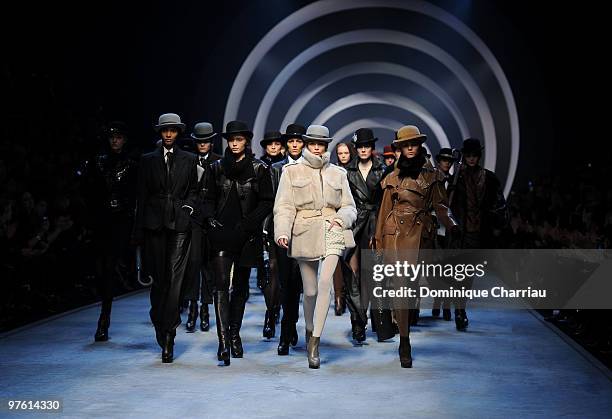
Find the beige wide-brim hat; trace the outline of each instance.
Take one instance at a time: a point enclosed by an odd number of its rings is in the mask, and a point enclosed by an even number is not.
[[[408,125],[400,128],[397,132],[396,138],[393,142],[393,144],[398,145],[401,143],[409,141],[417,141],[421,144],[426,141],[427,138],[426,135],[420,133],[420,131],[417,126],[412,125]]]
[[[320,125],[310,125],[305,133],[302,137],[305,142],[319,141],[329,143],[333,140],[329,135],[329,130],[327,127]]]

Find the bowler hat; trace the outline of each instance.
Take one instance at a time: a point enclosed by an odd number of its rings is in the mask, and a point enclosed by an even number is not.
[[[303,126],[295,123],[293,124],[289,124],[286,129],[285,133],[282,134],[282,138],[284,142],[291,138],[302,138],[302,137],[306,132],[306,128]]]
[[[310,125],[307,130],[306,134],[302,137],[305,142],[310,141],[318,141],[326,143],[330,143],[333,139],[329,135],[329,130],[326,126],[320,125]]]
[[[368,128],[361,128],[356,130],[353,136],[352,141],[355,146],[363,145],[375,143],[379,138],[375,138],[372,130]]]
[[[474,138],[469,138],[465,140],[464,139],[463,146],[461,152],[464,154],[470,153],[481,154],[481,153],[484,148],[481,144],[479,140]]]
[[[275,141],[281,142],[282,144],[282,137],[280,132],[276,131],[265,132],[263,139],[260,142],[261,147],[263,148],[269,143]]]
[[[108,136],[117,135],[127,136],[128,132],[127,126],[124,122],[120,121],[113,121],[108,124],[107,128],[107,132]]]
[[[207,122],[200,122],[195,125],[193,131],[190,136],[194,141],[199,142],[211,142],[217,134],[213,130],[213,125]]]
[[[411,141],[416,141],[420,144],[426,141],[426,135],[420,133],[420,131],[417,126],[411,125],[406,125],[408,126],[403,126],[398,130],[396,134],[396,139],[392,142],[397,145],[402,142]]]
[[[388,145],[386,146],[384,146],[383,155],[385,157],[395,157],[394,151],[392,146]]]
[[[246,123],[242,121],[231,121],[226,124],[226,131],[222,133],[222,136],[227,139],[234,135],[241,135],[245,136],[249,140],[251,140],[253,136],[253,132],[249,129]]]
[[[180,116],[174,113],[161,114],[158,120],[158,124],[155,127],[156,131],[159,131],[164,128],[169,127],[174,127],[178,128],[182,132],[184,132],[185,124],[181,122]]]
[[[437,162],[438,161],[443,158],[454,161],[456,158],[453,154],[453,150],[449,148],[441,148],[439,152],[435,157]]]

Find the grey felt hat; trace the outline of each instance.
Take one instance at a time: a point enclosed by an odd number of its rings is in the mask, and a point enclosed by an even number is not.
[[[157,132],[164,128],[169,127],[174,127],[178,128],[183,133],[185,129],[185,124],[181,122],[180,116],[174,113],[166,113],[159,116],[158,124],[154,127]]]

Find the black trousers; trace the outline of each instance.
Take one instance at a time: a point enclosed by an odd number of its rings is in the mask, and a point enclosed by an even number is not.
[[[202,304],[213,304],[212,294],[214,287],[213,273],[209,266],[208,247],[208,242],[206,234],[204,234],[200,226],[197,226],[192,229],[189,250],[189,259],[187,263],[182,300],[200,300]]]
[[[189,254],[188,255],[191,231],[183,232],[163,228],[157,231],[146,230],[144,243],[145,251],[145,262],[147,266],[147,271],[151,272],[153,279],[150,295],[151,306],[150,313],[151,320],[158,331],[163,333],[172,332],[180,325],[181,321],[179,308],[181,295],[182,285]]]
[[[283,310],[283,314],[281,322],[281,337],[292,338],[286,334],[293,329],[299,318],[299,314],[300,296],[302,284],[301,276],[299,266],[295,259],[288,257],[286,249],[275,246],[281,292],[281,305]]]
[[[102,301],[102,315],[109,316],[111,311],[113,297],[118,288],[118,274],[117,269],[120,263],[126,258],[129,248],[128,244],[132,226],[132,221],[131,217],[125,214],[118,214],[107,217],[105,225],[105,229],[99,232],[97,236],[97,244],[96,248],[98,255],[97,264],[98,291]]]

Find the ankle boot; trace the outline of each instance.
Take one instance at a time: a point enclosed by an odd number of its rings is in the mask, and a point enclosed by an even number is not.
[[[411,346],[410,341],[410,336],[400,336],[399,356],[402,369],[403,368],[412,368]]]
[[[305,343],[308,347],[309,342],[312,337],[312,333],[314,333],[310,330],[306,329],[305,334]]]
[[[94,338],[96,342],[108,341],[108,330],[110,323],[110,315],[101,314],[99,318],[96,332]]]
[[[214,303],[218,341],[219,342],[217,354],[219,361],[223,361],[225,365],[230,365],[230,350],[228,316],[229,305],[228,300],[227,292],[223,291],[218,291],[214,293]]]
[[[191,300],[189,304],[188,318],[186,324],[186,329],[187,333],[192,333],[195,331],[197,319],[198,311],[198,305],[196,300]]]
[[[308,342],[307,351],[309,368],[316,369],[320,368],[320,362],[319,349],[320,337],[311,336]]]
[[[468,325],[468,320],[467,315],[464,309],[456,309],[455,312],[455,317],[456,329],[459,331],[464,331],[467,329]]]
[[[164,345],[162,349],[162,363],[173,363],[173,350],[174,344],[175,332],[166,332],[165,335]]]
[[[266,310],[263,331],[263,337],[267,339],[272,339],[275,335],[275,318],[274,311],[272,310]]]
[[[207,303],[203,303],[200,308],[200,327],[201,331],[205,332],[209,331],[210,327],[209,310],[208,305]]]

